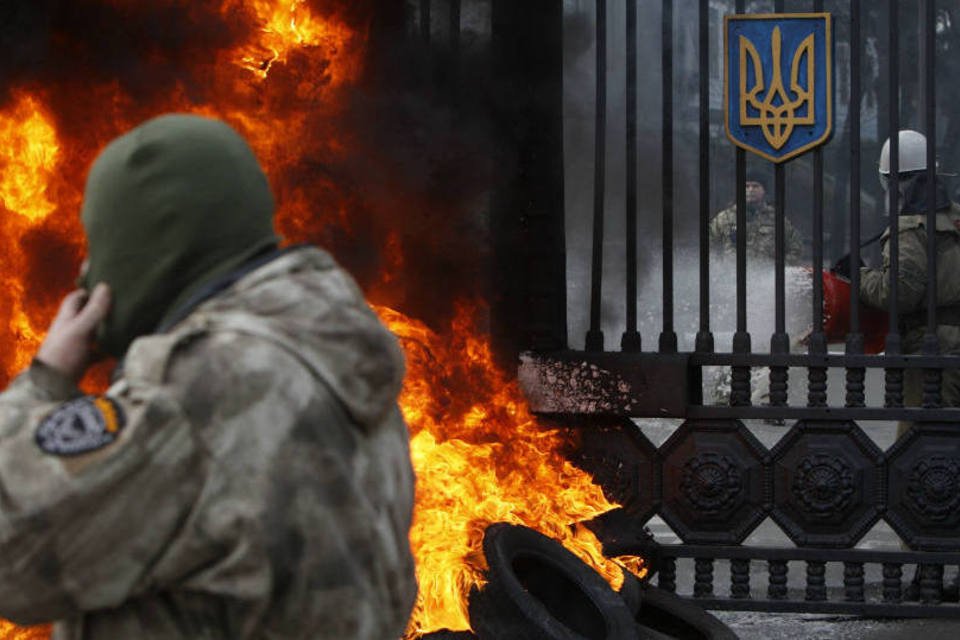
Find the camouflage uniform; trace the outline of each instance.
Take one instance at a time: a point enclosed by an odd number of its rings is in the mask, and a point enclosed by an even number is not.
[[[136,338],[127,353],[122,374],[102,397],[83,397],[64,377],[37,361],[17,378],[0,398],[0,614],[24,625],[57,619],[54,636],[57,640],[248,639],[388,639],[401,637],[415,598],[414,564],[408,539],[413,500],[413,479],[405,425],[396,402],[404,369],[396,341],[381,325],[350,278],[322,250],[306,247],[285,252],[199,305],[169,331]],[[43,425],[69,402],[112,406],[116,439],[100,448],[75,455],[51,453],[51,442],[41,443]]]
[[[755,258],[766,258],[771,260],[775,259],[775,208],[764,202],[760,207],[747,207],[747,256]],[[736,206],[732,205],[715,216],[710,224],[710,237],[711,249],[734,256],[736,252]],[[799,234],[786,217],[784,221],[785,235],[785,259],[788,264],[794,264],[799,261],[803,250],[803,245]]]
[[[920,353],[926,326],[927,266],[927,232],[925,215],[900,215],[899,220],[899,291],[898,310],[903,353]],[[937,328],[940,352],[944,354],[960,354],[960,278],[950,276],[960,272],[960,208],[952,203],[950,208],[937,214],[936,222],[937,270],[937,316],[940,323]],[[883,238],[883,269],[861,269],[860,299],[867,305],[885,310],[889,309],[889,256],[888,231]],[[943,372],[942,399],[944,406],[960,406],[960,370],[948,369]],[[920,406],[922,399],[923,370],[905,371],[904,401],[909,406]]]

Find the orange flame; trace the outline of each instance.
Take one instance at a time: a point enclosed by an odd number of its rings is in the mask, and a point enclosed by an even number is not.
[[[56,206],[48,197],[47,187],[59,157],[60,149],[55,129],[35,98],[27,94],[19,94],[14,101],[12,107],[0,115],[0,140],[4,141],[0,148],[0,200],[5,208],[19,214],[31,222],[40,221],[55,210]]]
[[[622,581],[621,565],[603,556],[599,542],[587,528],[575,525],[614,508],[587,474],[573,466],[561,453],[565,442],[562,432],[543,428],[529,412],[517,385],[495,367],[488,342],[478,337],[474,319],[485,316],[481,307],[461,305],[448,335],[437,335],[421,323],[384,307],[376,308],[381,318],[400,339],[407,358],[407,376],[400,403],[412,435],[412,457],[418,480],[416,506],[411,541],[416,553],[420,593],[407,637],[444,628],[469,629],[466,606],[470,588],[482,585],[483,560],[481,546],[485,528],[496,521],[527,525],[555,538],[597,570],[617,589]]]
[[[239,61],[240,65],[262,79],[266,79],[274,63],[286,63],[290,52],[301,48],[322,46],[335,54],[345,50],[354,33],[341,23],[318,19],[312,16],[304,0],[253,0],[252,7],[262,25],[260,40],[245,47]],[[335,86],[354,76],[357,60],[335,55],[330,71],[331,81]]]
[[[7,621],[0,619],[0,638],[7,640],[47,640],[51,637],[52,629],[50,625],[43,625],[32,627],[19,627]]]
[[[62,272],[79,265],[83,239],[77,216],[83,175],[98,148],[139,121],[163,112],[185,111],[225,118],[247,137],[279,193],[278,229],[291,241],[309,240],[321,224],[350,225],[351,202],[338,191],[335,176],[310,174],[311,191],[284,175],[313,159],[345,153],[353,145],[347,133],[318,121],[315,115],[334,115],[346,107],[342,92],[360,73],[366,34],[333,15],[316,15],[305,0],[221,0],[224,17],[237,9],[255,17],[260,27],[244,43],[197,65],[212,64],[210,102],[194,102],[181,85],[171,89],[164,102],[141,107],[114,82],[84,88],[103,109],[84,119],[83,132],[58,131],[52,107],[41,92],[17,91],[0,114],[0,205],[0,247],[6,259],[0,267],[0,334],[0,373],[8,379],[28,364],[73,277]],[[482,534],[487,524],[503,521],[528,525],[557,539],[618,586],[621,576],[618,563],[602,556],[600,544],[587,528],[576,525],[614,507],[586,475],[563,457],[564,433],[542,427],[528,411],[517,386],[495,367],[479,321],[486,314],[479,305],[462,305],[453,325],[440,336],[422,323],[382,306],[376,310],[402,341],[409,369],[400,403],[411,431],[411,454],[418,478],[415,518],[411,539],[417,561],[420,594],[407,637],[442,628],[467,629],[466,595],[483,580]],[[392,270],[402,270],[405,258],[398,233],[387,234],[380,287],[403,287]],[[57,240],[54,275],[28,275],[44,267],[29,250],[36,235]],[[19,628],[0,619],[0,640],[31,640],[49,637],[50,627]],[[328,219],[319,223],[314,209],[317,190],[324,194]],[[37,282],[47,283],[49,291],[36,291]],[[643,572],[642,560],[631,568]]]

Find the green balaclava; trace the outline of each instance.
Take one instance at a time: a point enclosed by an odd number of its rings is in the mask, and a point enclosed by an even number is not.
[[[120,358],[135,338],[153,332],[163,319],[204,285],[236,269],[243,262],[278,242],[273,226],[274,200],[266,178],[250,147],[231,127],[220,121],[192,115],[173,114],[154,118],[111,142],[94,162],[87,180],[81,216],[88,242],[88,267],[80,280],[87,289],[103,281],[111,287],[111,308],[97,335],[101,350]]]

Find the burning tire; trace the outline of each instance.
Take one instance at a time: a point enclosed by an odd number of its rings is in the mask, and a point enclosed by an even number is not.
[[[634,617],[641,628],[638,632],[640,638],[676,638],[686,640],[736,640],[737,636],[727,625],[698,605],[653,585],[642,583],[634,576],[626,575],[621,595],[627,601],[636,602],[636,596],[632,591],[639,590],[639,609]],[[648,629],[654,633],[644,637],[642,629]]]
[[[600,575],[557,542],[527,527],[496,523],[486,529],[483,547],[489,569],[487,575],[488,582],[482,590],[474,590],[471,594],[469,608],[471,625],[481,640],[634,640],[638,638],[635,621],[625,603]]]

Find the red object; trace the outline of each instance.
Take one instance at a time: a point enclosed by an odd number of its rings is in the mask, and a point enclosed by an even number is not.
[[[828,342],[836,342],[845,340],[850,324],[850,282],[825,269],[822,273],[823,291],[823,316],[824,332]],[[861,331],[864,337],[864,352],[870,354],[879,353],[885,349],[885,337],[888,331],[888,317],[886,312],[866,306],[859,304]]]

